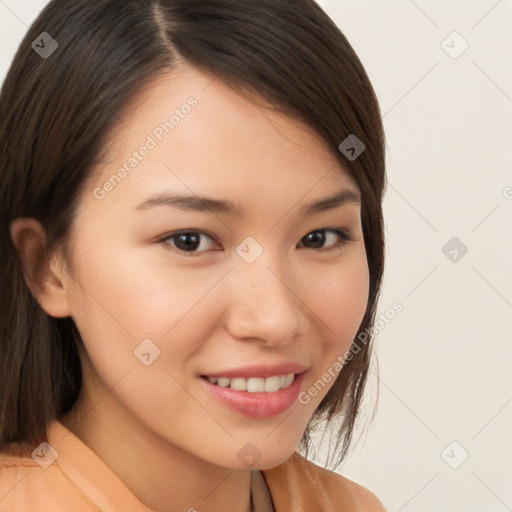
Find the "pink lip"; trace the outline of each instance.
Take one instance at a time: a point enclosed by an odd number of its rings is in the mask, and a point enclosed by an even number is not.
[[[255,418],[267,418],[275,416],[287,410],[297,400],[300,390],[300,386],[305,373],[304,371],[295,376],[294,380],[288,387],[272,393],[264,392],[258,392],[254,393],[246,391],[239,391],[229,388],[224,388],[211,383],[205,377],[199,377],[199,381],[207,393],[231,409],[250,417]],[[290,371],[286,371],[282,373],[272,370],[273,373],[269,376],[280,374],[295,373]],[[255,375],[254,369],[250,369],[251,376],[261,376],[261,371]],[[239,371],[236,376],[241,376]],[[221,376],[227,376],[224,372]]]
[[[280,375],[295,374],[299,374],[305,371],[308,368],[300,363],[284,362],[272,365],[252,365],[241,368],[221,370],[204,374],[203,375],[207,377],[225,377],[229,378],[244,377],[242,378],[258,377],[265,378]]]

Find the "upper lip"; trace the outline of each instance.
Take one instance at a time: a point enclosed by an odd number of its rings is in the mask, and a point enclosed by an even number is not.
[[[218,377],[235,378],[239,377],[246,378],[257,377],[266,378],[274,376],[292,374],[296,374],[304,372],[307,368],[306,366],[299,363],[289,362],[277,363],[279,364],[266,365],[262,364],[222,370],[201,374],[206,377]]]

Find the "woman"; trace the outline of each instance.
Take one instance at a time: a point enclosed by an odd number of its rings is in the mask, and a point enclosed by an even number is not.
[[[371,352],[371,332],[383,270],[384,137],[376,95],[358,58],[335,24],[313,1],[237,0],[55,0],[46,7],[29,30],[12,63],[0,96],[1,206],[1,334],[0,511],[267,511],[314,510],[385,511],[377,497],[363,486],[306,460],[312,432],[325,424],[338,425],[333,459],[339,464],[348,451],[366,380]]]

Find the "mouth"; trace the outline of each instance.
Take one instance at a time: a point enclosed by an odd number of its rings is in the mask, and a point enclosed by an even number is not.
[[[209,398],[233,411],[251,418],[270,418],[278,415],[286,411],[297,401],[300,391],[300,387],[306,371],[299,373],[289,373],[264,377],[236,377],[200,375],[198,379],[203,389]]]

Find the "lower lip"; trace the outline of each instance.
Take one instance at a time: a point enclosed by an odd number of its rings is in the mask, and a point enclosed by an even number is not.
[[[287,410],[297,400],[300,390],[300,385],[305,372],[295,376],[294,380],[288,387],[275,392],[258,392],[238,391],[228,387],[224,388],[211,383],[206,379],[202,377],[199,378],[205,388],[215,398],[231,409],[253,418],[267,418],[275,416]]]

